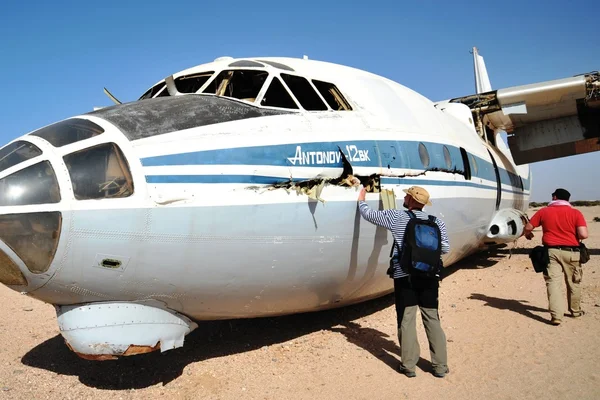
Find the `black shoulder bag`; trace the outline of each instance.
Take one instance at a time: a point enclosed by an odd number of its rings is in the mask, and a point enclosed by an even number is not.
[[[579,246],[580,256],[580,264],[584,264],[588,262],[590,260],[590,256],[589,251],[583,242],[580,242]]]

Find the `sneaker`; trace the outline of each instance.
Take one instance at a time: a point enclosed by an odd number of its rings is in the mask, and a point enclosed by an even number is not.
[[[410,378],[412,378],[416,377],[416,372],[412,370],[410,370],[403,366],[400,362],[397,369],[399,373],[401,373]]]
[[[446,369],[438,370],[434,370],[433,375],[438,378],[444,378],[446,374],[447,374],[450,372],[448,367],[444,368]]]
[[[560,319],[552,318],[550,322],[551,325],[558,326],[560,325],[562,321]]]

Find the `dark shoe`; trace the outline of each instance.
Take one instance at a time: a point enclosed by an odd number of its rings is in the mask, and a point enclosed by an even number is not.
[[[436,370],[434,370],[433,375],[438,378],[444,378],[446,374],[447,374],[450,372],[448,367],[444,368],[446,369]]]
[[[414,371],[412,371],[403,366],[403,364],[399,363],[397,369],[399,373],[401,373],[410,378],[412,378],[416,377],[416,372]]]
[[[552,318],[550,322],[551,325],[558,326],[560,325],[562,321],[560,319]]]

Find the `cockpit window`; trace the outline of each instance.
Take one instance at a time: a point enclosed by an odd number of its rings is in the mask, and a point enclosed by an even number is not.
[[[60,192],[58,183],[53,169],[49,161],[43,161],[23,169],[5,177],[0,180],[0,206],[13,206],[57,203],[61,201]]]
[[[177,89],[180,93],[196,93],[210,78],[214,73],[214,71],[207,71],[209,72],[204,72],[181,76],[175,79],[174,82]],[[145,92],[138,100],[141,100],[158,97],[171,96],[166,88],[166,83],[162,81]]]
[[[31,143],[24,141],[17,141],[6,146],[0,150],[0,172],[5,170],[22,162],[36,157],[42,154],[42,152],[38,147]]]
[[[139,100],[142,100],[152,98],[163,88],[165,87],[166,83],[163,81],[156,85],[151,88],[140,97]]]
[[[246,67],[244,68],[251,67],[256,67],[260,68],[264,67],[264,65],[260,63],[250,60],[239,60],[229,64],[229,67]]]
[[[76,118],[72,119],[69,119],[47,126],[29,134],[43,138],[56,147],[60,147],[96,136],[103,133],[104,129],[98,125],[86,119],[81,119]]]
[[[280,69],[294,72],[294,69],[284,64],[278,62],[262,60],[258,60],[264,63]]]
[[[339,90],[334,84],[326,82],[316,80],[312,80],[313,83],[330,107],[334,110],[342,111],[343,110],[352,110],[351,106],[343,96]]]
[[[196,93],[208,80],[212,76],[214,72],[213,71],[209,72],[206,72],[195,74],[188,75],[179,77],[174,80],[177,90],[181,93]],[[168,90],[167,93],[168,96]]]
[[[309,81],[302,77],[293,75],[281,74],[282,78],[293,94],[300,103],[303,108],[310,111],[319,111],[328,109],[324,103],[309,82]]]
[[[204,89],[203,93],[210,93],[222,96],[230,97],[254,102],[264,83],[269,73],[261,70],[224,70],[218,74],[216,78]]]
[[[269,86],[261,102],[261,106],[266,106],[283,108],[298,109],[298,106],[285,88],[281,82],[277,77],[273,77],[272,81]]]
[[[69,173],[73,187],[73,191],[76,199],[81,200],[129,197],[133,192],[133,182],[128,164],[120,148],[115,143],[107,143],[69,154],[63,157]]]

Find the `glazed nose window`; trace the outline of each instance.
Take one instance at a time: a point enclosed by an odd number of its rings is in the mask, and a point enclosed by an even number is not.
[[[113,198],[122,198],[132,195],[134,188],[129,166],[120,148],[115,143],[106,143],[66,155],[64,160],[68,170],[73,187],[73,191],[76,199],[81,200]]]
[[[14,262],[4,251],[0,250],[0,283],[7,285],[27,285],[27,280],[23,275],[19,268]]]
[[[17,141],[6,146],[0,150],[0,172],[16,165],[22,162],[36,157],[42,154],[42,152],[38,147],[31,143],[24,141]]]
[[[25,264],[32,273],[42,273],[47,271],[54,257],[58,244],[62,220],[61,212],[36,212],[34,213],[0,215],[0,238]],[[0,275],[4,275],[4,279],[10,279],[17,282],[21,279],[16,273],[14,265],[6,260],[7,256],[0,255],[0,266],[4,271]]]
[[[103,133],[104,129],[98,125],[88,120],[75,118],[62,121],[40,129],[29,134],[43,138],[55,147],[61,147],[78,141],[85,140]]]
[[[53,169],[49,161],[44,161],[23,169],[5,177],[0,180],[0,206],[13,206],[56,203],[61,201],[59,186]]]

